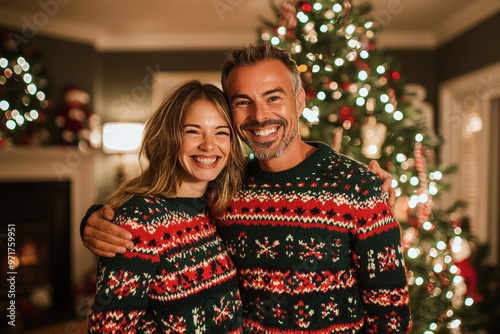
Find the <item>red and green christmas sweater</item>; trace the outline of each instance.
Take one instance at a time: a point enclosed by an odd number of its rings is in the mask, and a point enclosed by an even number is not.
[[[392,333],[409,332],[411,325],[408,289],[402,253],[399,223],[391,216],[387,203],[387,194],[382,193],[380,180],[363,165],[335,152],[324,143],[308,143],[317,147],[312,155],[295,167],[281,172],[267,172],[259,168],[256,159],[249,162],[244,185],[217,222],[219,231],[238,270],[244,312],[243,317],[245,331],[252,333]]]
[[[123,254],[118,254],[113,258],[99,258],[96,296],[88,318],[88,333],[242,333],[242,311],[236,271],[213,222],[208,218],[205,198],[181,198],[169,199],[157,197],[134,197],[116,212],[114,222],[133,234],[134,249]]]

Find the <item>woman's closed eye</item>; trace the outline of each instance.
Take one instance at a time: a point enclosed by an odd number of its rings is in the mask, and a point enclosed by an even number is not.
[[[195,129],[184,129],[184,134],[199,134],[199,131]]]

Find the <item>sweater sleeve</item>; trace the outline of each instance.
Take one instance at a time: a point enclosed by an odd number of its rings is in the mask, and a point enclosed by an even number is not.
[[[156,243],[151,227],[151,218],[149,214],[153,209],[143,204],[145,199],[132,199],[116,212],[114,223],[131,232],[136,245],[133,249],[123,254],[118,254],[112,258],[99,258],[97,277],[96,296],[88,317],[88,333],[139,333],[155,326],[152,315],[147,312],[148,302],[148,291],[151,283],[154,279],[159,263],[159,249],[161,245]],[[147,248],[141,246],[145,244],[154,246]]]
[[[104,206],[101,204],[94,204],[88,209],[84,217],[82,218],[80,226],[80,234],[82,241],[83,239],[83,232],[87,222],[88,218],[95,212]]]
[[[353,249],[353,255],[356,266],[359,283],[359,287],[366,314],[365,329],[366,333],[392,333],[411,332],[411,321],[409,303],[409,292],[406,278],[406,274],[401,245],[401,237],[399,223],[391,216],[387,201],[387,195],[380,190],[369,197],[364,198],[360,203],[356,218],[357,224],[357,231]]]

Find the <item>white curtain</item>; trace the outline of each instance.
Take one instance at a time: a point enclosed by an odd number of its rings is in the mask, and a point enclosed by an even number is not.
[[[493,252],[496,254],[496,260],[500,259],[500,97],[491,101],[491,122],[486,126],[490,126],[491,139],[491,143],[489,155],[490,161],[487,162],[490,167],[489,170],[490,172],[488,176],[491,182],[489,191],[488,202],[489,213],[488,214],[488,228],[490,237],[489,242]]]

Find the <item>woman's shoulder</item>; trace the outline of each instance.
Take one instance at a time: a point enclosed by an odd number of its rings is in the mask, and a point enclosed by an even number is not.
[[[161,212],[165,213],[163,202],[162,198],[151,196],[138,196],[136,195],[127,200],[121,207],[116,210],[116,217],[132,217],[146,219]]]
[[[172,216],[196,216],[206,214],[206,199],[202,198],[168,198],[160,196],[138,196],[136,195],[131,198],[120,207],[117,211],[117,215],[124,215],[130,217],[138,217],[142,218],[146,217],[151,218],[159,215],[163,218],[169,219]]]
[[[142,196],[134,195],[134,196],[127,200],[119,209],[120,210],[126,210],[135,207],[151,207],[155,206],[160,205],[160,198],[152,196]]]

